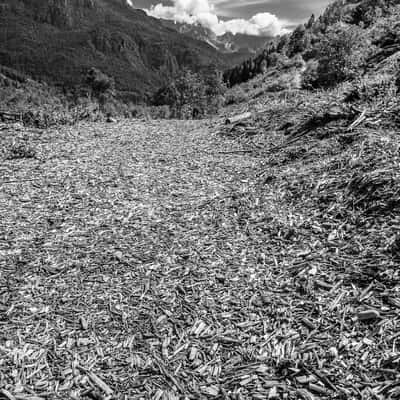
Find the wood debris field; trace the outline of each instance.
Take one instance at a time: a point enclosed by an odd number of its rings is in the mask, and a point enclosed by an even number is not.
[[[89,124],[45,130],[31,129],[17,125],[2,125],[0,137],[0,398],[11,400],[70,399],[244,399],[398,399],[400,395],[400,157],[397,133],[359,125],[361,120],[330,121],[330,126],[318,127],[295,141],[275,128],[288,120],[260,113],[257,118],[227,129],[222,121],[125,121],[109,124]]]

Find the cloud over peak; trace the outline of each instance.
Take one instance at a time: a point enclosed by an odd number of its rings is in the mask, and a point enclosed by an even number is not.
[[[167,6],[161,3],[144,10],[150,15],[157,18],[167,19],[182,23],[195,24],[199,24],[212,30],[215,34],[219,36],[229,32],[235,34],[239,33],[260,36],[273,36],[285,33],[287,32],[282,21],[272,14],[267,12],[259,13],[248,19],[233,19],[225,21],[220,19],[217,15],[214,6],[209,3],[209,0],[173,0],[173,5]]]

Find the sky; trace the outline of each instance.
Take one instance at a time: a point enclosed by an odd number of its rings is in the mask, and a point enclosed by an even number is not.
[[[134,7],[144,9],[148,14],[158,18],[163,18],[182,22],[200,24],[214,31],[218,36],[227,32],[251,34],[261,36],[266,36],[284,34],[297,25],[307,20],[312,13],[319,15],[332,0],[213,0],[128,0]]]

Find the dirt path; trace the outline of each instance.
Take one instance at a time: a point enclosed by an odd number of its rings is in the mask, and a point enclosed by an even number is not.
[[[237,333],[237,323],[246,331],[256,327],[262,333],[268,323],[252,312],[251,301],[257,274],[265,275],[264,256],[247,235],[238,196],[251,190],[248,179],[256,165],[254,159],[240,155],[218,154],[235,148],[233,142],[216,138],[208,123],[184,122],[156,122],[88,126],[44,133],[29,140],[37,154],[35,159],[8,159],[1,167],[2,186],[1,205],[2,220],[1,255],[3,298],[3,335],[1,351],[9,356],[10,362],[1,365],[11,392],[33,390],[37,396],[57,392],[63,399],[66,393],[77,395],[94,384],[81,367],[99,374],[116,393],[151,398],[165,391],[177,394],[202,393],[212,395],[220,390],[216,384],[222,371],[227,380],[235,364],[243,365],[243,361],[232,357],[244,351],[243,357],[252,359],[242,334]]]
[[[217,136],[214,122],[126,122],[106,125],[96,124],[45,132],[1,130],[0,201],[1,226],[0,237],[0,386],[6,399],[171,399],[380,398],[370,393],[394,393],[396,387],[398,312],[397,293],[391,288],[395,279],[378,281],[377,271],[363,287],[357,277],[369,271],[371,238],[367,229],[347,212],[338,195],[325,196],[317,189],[349,177],[333,176],[339,164],[361,152],[357,143],[345,153],[336,139],[304,144],[271,157],[266,171],[265,159],[233,152],[242,148],[237,142]],[[381,309],[381,316],[366,322],[356,320],[357,309]],[[393,260],[383,251],[372,256],[389,271],[398,272]],[[262,181],[253,179],[262,167],[265,172]]]

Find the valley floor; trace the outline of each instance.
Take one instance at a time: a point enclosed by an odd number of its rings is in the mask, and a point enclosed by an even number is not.
[[[219,135],[217,121],[188,122],[166,121],[159,122],[125,121],[114,124],[91,124],[43,131],[21,128],[1,130],[0,201],[1,226],[0,235],[0,392],[5,399],[107,399],[230,399],[397,398],[400,389],[399,274],[394,237],[400,218],[389,214],[365,217],[340,196],[358,165],[338,174],[360,149],[358,143],[321,145],[317,153],[313,140],[279,153],[247,153],[250,144]]]

